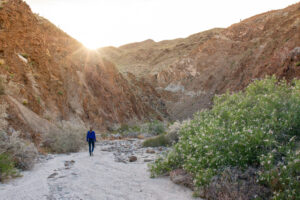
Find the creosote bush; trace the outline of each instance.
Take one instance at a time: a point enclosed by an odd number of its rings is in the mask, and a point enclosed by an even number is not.
[[[50,151],[56,153],[78,152],[85,143],[86,139],[85,140],[86,132],[86,131],[82,129],[78,128],[73,128],[70,126],[58,129],[52,129],[48,134],[44,135],[42,145]]]
[[[213,177],[221,174],[226,167],[237,167],[242,170],[252,167],[256,168],[258,172],[258,178],[257,182],[268,186],[273,192],[272,199],[287,199],[291,200],[300,198],[299,184],[300,169],[299,165],[300,159],[299,149],[295,150],[300,134],[300,80],[294,80],[290,85],[285,81],[278,81],[274,76],[261,80],[256,80],[246,88],[244,92],[240,92],[232,94],[228,93],[215,97],[213,108],[196,114],[189,124],[181,129],[179,142],[173,146],[172,150],[166,157],[160,158],[150,167],[152,177],[163,174],[177,168],[183,168],[194,176],[194,183],[196,187],[204,187],[208,185]]]

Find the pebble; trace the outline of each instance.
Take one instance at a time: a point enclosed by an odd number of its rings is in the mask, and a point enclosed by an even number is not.
[[[144,148],[142,145],[143,140],[139,139],[135,139],[129,138],[131,139],[123,140],[104,140],[100,141],[97,145],[102,146],[101,150],[109,152],[113,152],[113,153],[115,157],[115,162],[119,162],[126,163],[133,162],[138,163],[151,162],[159,155],[169,150],[169,148],[163,147]]]

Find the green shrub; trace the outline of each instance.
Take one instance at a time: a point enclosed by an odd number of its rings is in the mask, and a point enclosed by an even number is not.
[[[300,80],[296,80],[290,85],[284,81],[279,81],[274,77],[269,77],[263,80],[256,80],[246,88],[244,92],[240,92],[233,94],[228,93],[215,97],[213,108],[196,114],[190,123],[182,128],[179,141],[168,155],[162,159],[157,160],[155,164],[150,167],[152,176],[156,176],[175,168],[182,168],[191,173],[194,177],[194,184],[199,187],[205,186],[210,182],[212,177],[221,173],[224,168],[229,166],[238,167],[241,169],[245,169],[250,166],[260,168],[260,181],[270,186],[274,193],[273,199],[294,199],[299,198],[299,190],[295,190],[299,185],[299,179],[297,183],[297,175],[299,178],[299,152],[295,153],[294,147],[296,142],[299,138],[300,130]],[[278,177],[276,188],[272,186],[275,180],[274,177]],[[290,196],[286,197],[287,193],[286,191],[290,191]],[[286,174],[282,169],[287,170]]]
[[[138,125],[134,125],[122,124],[120,128],[115,129],[111,128],[112,133],[115,134],[120,134],[121,137],[137,137],[139,132],[141,132],[141,127]]]
[[[0,134],[0,181],[2,181],[8,178],[13,177],[19,176],[18,170],[16,168],[24,170],[31,169],[34,165],[37,155],[37,151],[34,145],[30,142],[20,138],[18,132],[15,132],[11,135],[9,135],[5,132],[1,131]]]
[[[118,132],[125,132],[129,130],[129,125],[127,124],[122,124],[120,128],[119,127]]]
[[[14,166],[20,169],[25,170],[31,169],[33,167],[38,153],[36,148],[35,148],[34,144],[29,141],[23,139],[19,137],[19,133],[15,132],[11,135],[9,135],[4,132],[0,132],[0,152],[3,152],[11,157],[14,163]]]
[[[59,153],[78,152],[85,143],[86,139],[85,140],[85,135],[86,131],[82,129],[78,129],[70,127],[63,127],[65,128],[57,129],[53,129],[47,134],[43,136],[43,146],[48,149],[52,152]]]
[[[25,98],[22,103],[24,106],[28,105],[28,102]]]
[[[0,77],[0,95],[4,95],[5,93],[5,88],[2,80]]]
[[[21,53],[21,56],[27,59],[29,58],[29,55],[26,53]]]
[[[153,147],[166,146],[170,145],[170,142],[165,135],[160,135],[147,139],[143,142],[143,146],[146,147]]]
[[[148,131],[150,134],[157,135],[161,134],[165,132],[165,127],[163,122],[157,121],[152,121],[154,122],[150,122],[148,125]]]
[[[179,137],[180,133],[180,131],[182,128],[184,126],[189,123],[190,120],[185,120],[181,122],[177,121],[174,122],[174,123],[169,126],[166,132],[166,136],[167,138],[172,144],[178,142]]]
[[[6,178],[13,177],[17,175],[19,175],[18,174],[14,166],[14,164],[13,160],[10,155],[3,153],[1,153],[0,156],[0,182],[4,181]]]

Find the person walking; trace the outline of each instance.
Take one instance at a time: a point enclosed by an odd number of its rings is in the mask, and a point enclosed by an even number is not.
[[[96,136],[94,130],[93,132],[92,126],[89,131],[87,133],[86,139],[88,143],[89,147],[89,152],[90,156],[93,156],[93,153],[96,140]]]

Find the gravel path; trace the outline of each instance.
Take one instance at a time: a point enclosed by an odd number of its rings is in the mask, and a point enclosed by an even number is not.
[[[0,184],[0,200],[40,200],[44,199],[49,200],[75,200],[79,199],[86,200],[186,200],[193,199],[192,192],[188,189],[174,184],[167,178],[161,178],[151,179],[147,170],[147,163],[143,160],[152,160],[157,154],[146,153],[146,149],[139,147],[139,141],[115,141],[113,142],[102,142],[97,144],[93,157],[89,157],[87,152],[82,152],[66,155],[54,155],[49,157],[36,165],[34,169],[23,173],[23,177],[11,181],[5,184]],[[128,162],[128,157],[134,154],[137,158],[137,162]]]

